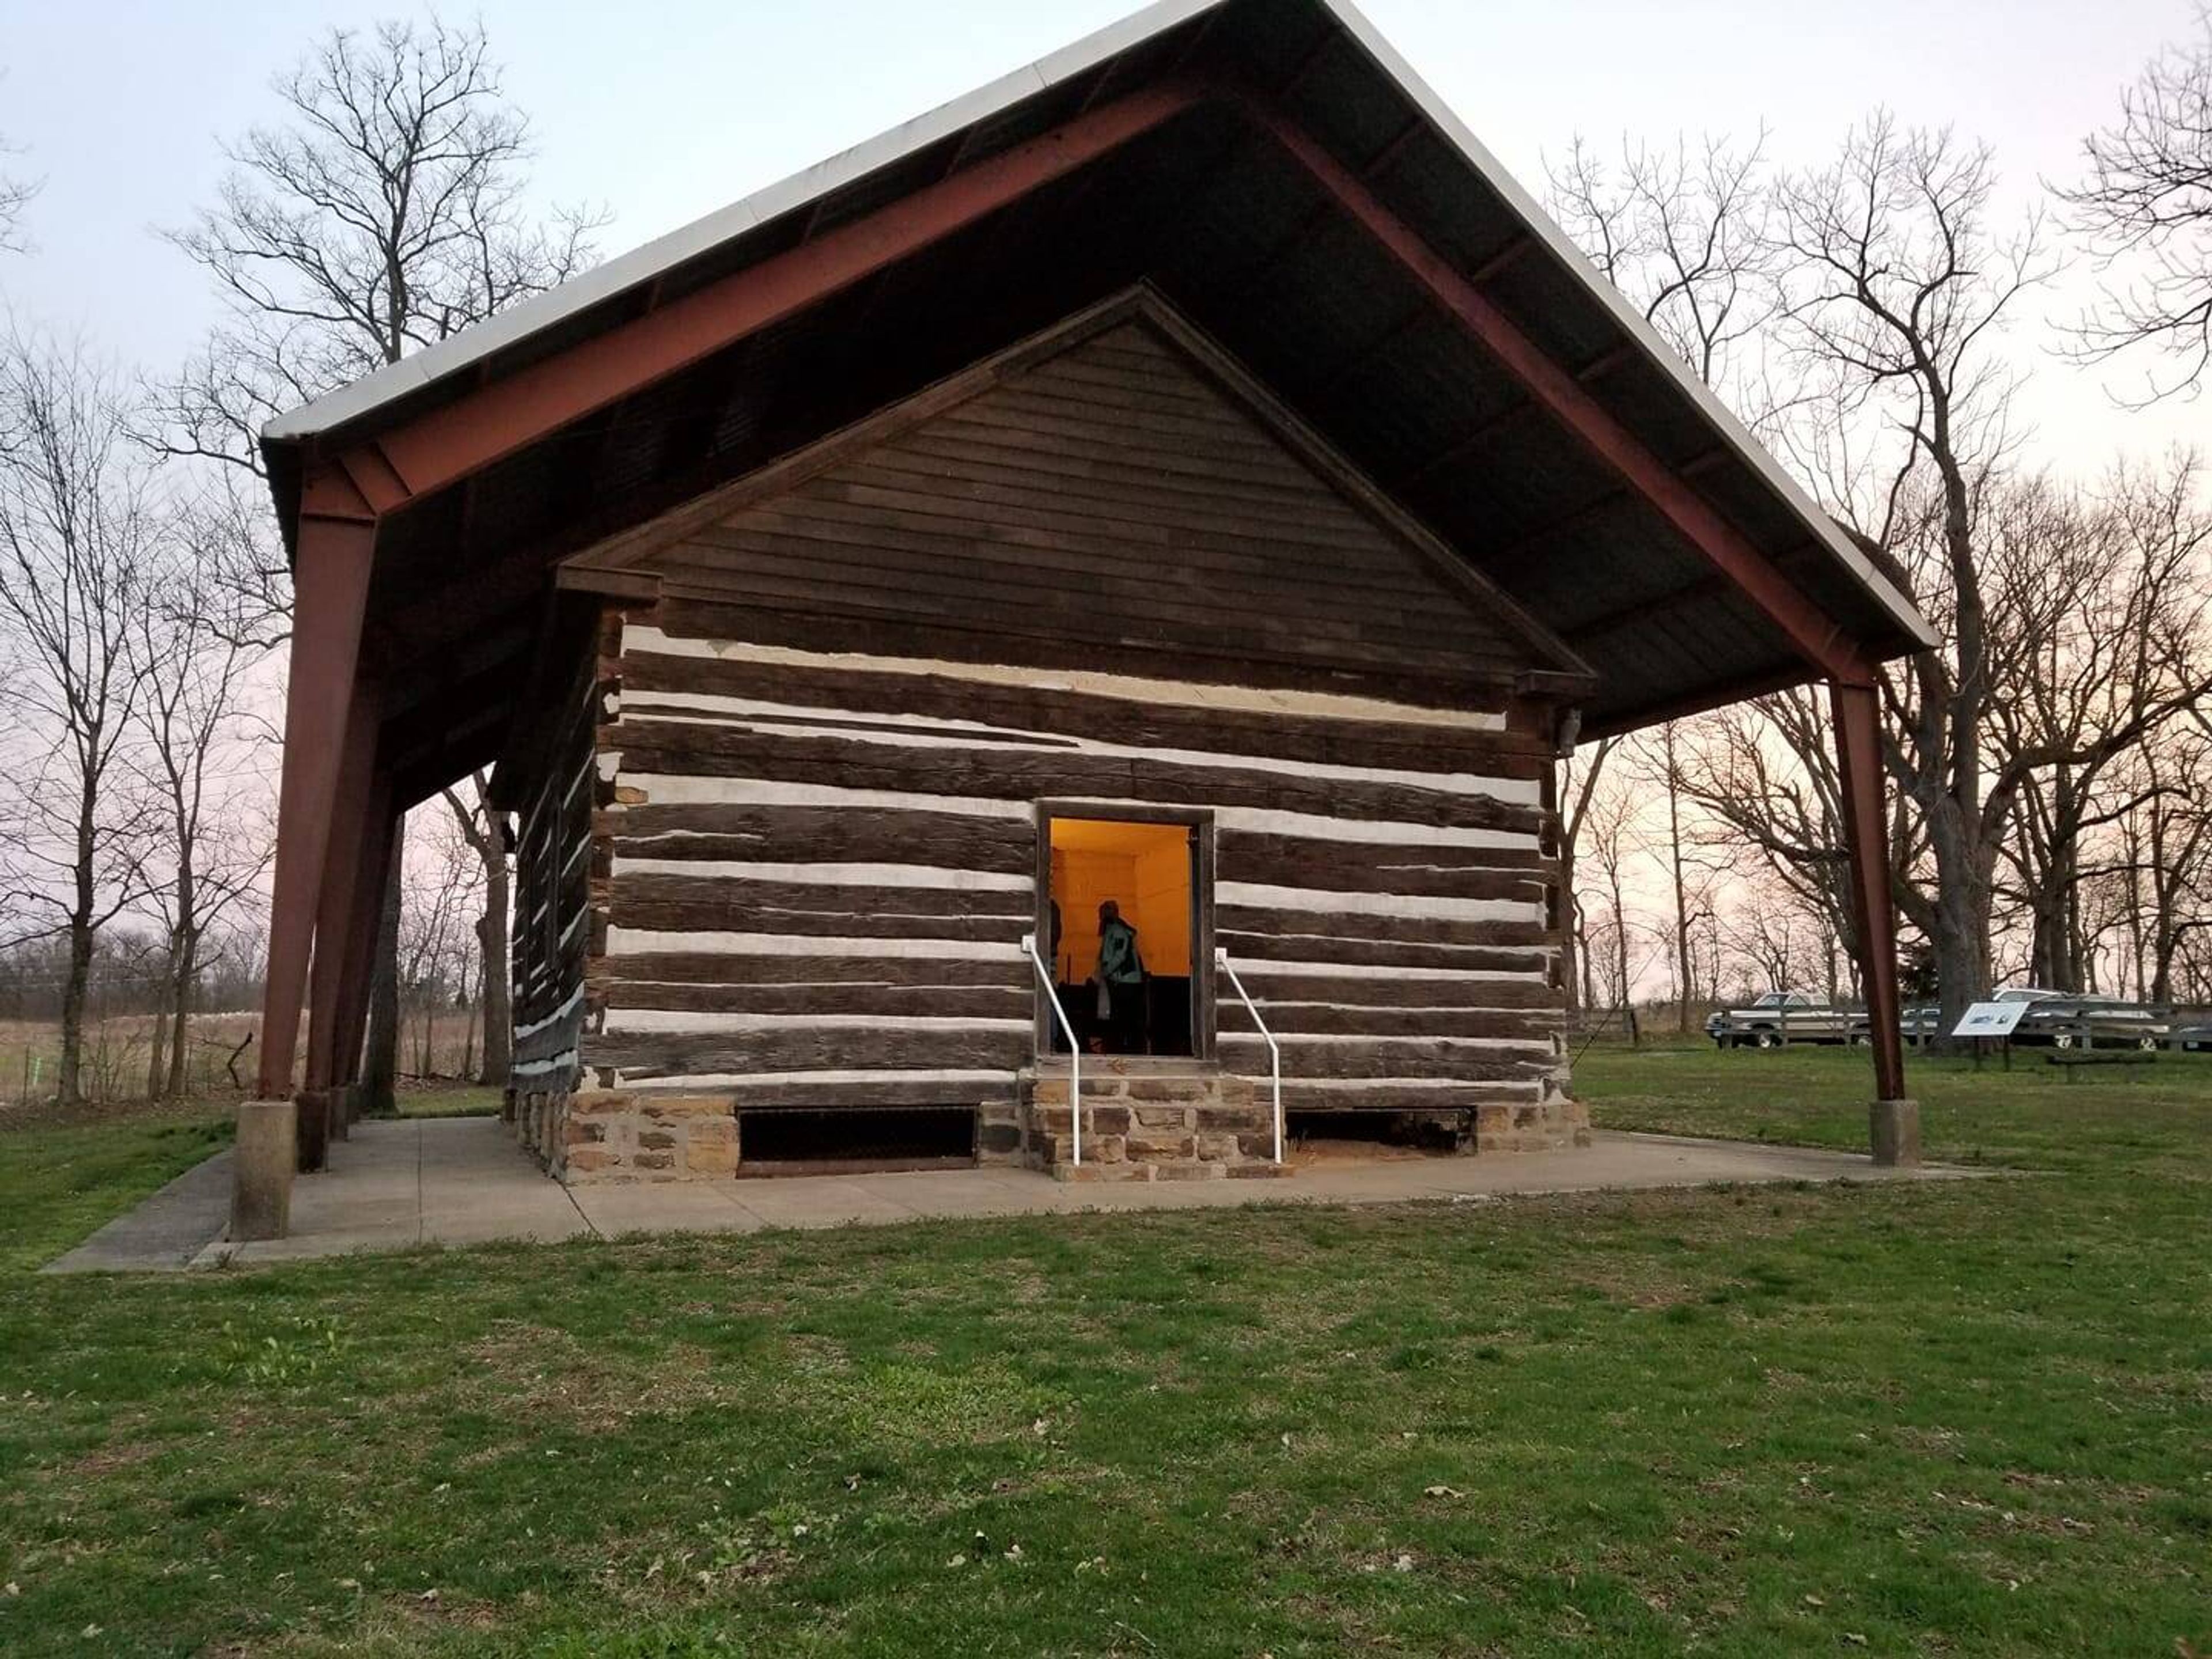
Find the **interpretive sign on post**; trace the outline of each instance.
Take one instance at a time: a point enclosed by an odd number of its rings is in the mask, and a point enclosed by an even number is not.
[[[1970,1038],[2007,1038],[2013,1035],[2029,1005],[2024,1000],[1977,1003],[1972,1006],[1953,1033],[1954,1037]]]

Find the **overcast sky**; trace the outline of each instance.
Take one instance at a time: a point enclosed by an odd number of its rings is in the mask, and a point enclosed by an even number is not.
[[[2189,32],[2190,0],[1860,0],[1844,6],[1756,0],[1367,1],[1368,14],[1493,150],[1531,184],[1578,131],[1596,139],[1769,128],[1784,159],[1823,156],[1852,121],[1879,102],[1914,123],[1951,124],[1996,146],[2014,210],[2035,199],[2039,179],[2071,178],[2080,137],[2115,110],[2118,91],[2159,45]],[[625,7],[581,0],[489,0],[481,7],[514,100],[532,114],[539,139],[538,185],[548,197],[605,203],[617,216],[604,242],[610,253],[657,235],[1081,36],[1132,9],[1122,0],[653,0]],[[360,23],[404,8],[318,0],[0,0],[0,134],[28,154],[14,164],[46,179],[28,221],[33,255],[0,261],[0,293],[20,319],[83,331],[106,351],[155,369],[180,360],[210,319],[212,306],[202,276],[152,234],[210,198],[223,169],[219,141],[274,112],[267,82],[327,22]],[[2008,344],[2034,371],[2024,407],[2044,457],[2092,471],[2120,448],[2151,450],[2207,428],[2206,404],[2130,416],[2114,408],[2100,380],[2049,360],[2042,318],[2074,314],[2064,293],[2036,302]]]

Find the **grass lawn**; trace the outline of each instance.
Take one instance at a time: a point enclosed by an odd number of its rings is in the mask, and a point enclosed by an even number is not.
[[[231,1140],[232,1124],[225,1109],[202,1101],[159,1108],[116,1108],[64,1115],[45,1107],[0,1115],[0,1295],[10,1295],[20,1287],[8,1280],[54,1258]],[[0,1379],[8,1374],[9,1350],[0,1346]]]
[[[0,1649],[9,1652],[1097,1655],[2023,1653],[2166,1654],[2212,1645],[2212,1066],[2168,1061],[2139,1083],[1916,1067],[1931,1152],[2039,1172],[2018,1178],[1906,1187],[1732,1191],[1363,1212],[1168,1212],[422,1255],[168,1280],[11,1279],[0,1307]],[[1580,1073],[1606,1124],[1851,1145],[1863,1137],[1861,1055],[1594,1052]],[[0,1248],[17,1264],[42,1250],[0,1209]],[[58,1218],[33,1211],[30,1233],[61,1246]]]

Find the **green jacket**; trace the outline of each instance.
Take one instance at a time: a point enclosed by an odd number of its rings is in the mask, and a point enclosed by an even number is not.
[[[1136,930],[1125,921],[1117,920],[1107,924],[1102,932],[1098,959],[1098,974],[1102,981],[1110,984],[1140,983],[1146,974],[1139,949]]]

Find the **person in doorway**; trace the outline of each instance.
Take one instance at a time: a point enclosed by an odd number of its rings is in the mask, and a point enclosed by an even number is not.
[[[1100,1018],[1108,1038],[1108,1053],[1139,1054],[1146,1049],[1145,975],[1137,930],[1122,918],[1116,900],[1103,901],[1099,909],[1100,941],[1097,972]]]

